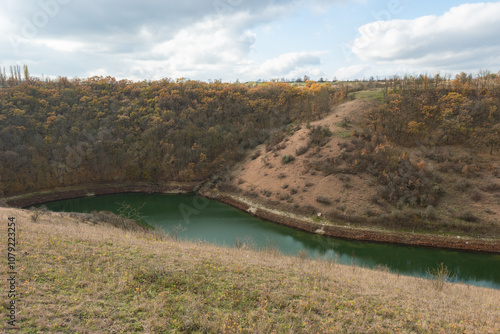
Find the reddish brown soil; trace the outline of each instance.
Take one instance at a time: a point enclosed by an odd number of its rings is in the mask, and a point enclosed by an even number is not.
[[[379,210],[369,203],[370,196],[375,192],[374,188],[369,186],[369,177],[365,175],[350,176],[349,190],[345,189],[344,182],[340,180],[338,175],[325,176],[320,173],[314,173],[308,165],[311,161],[329,157],[336,157],[340,152],[338,144],[347,140],[353,128],[342,128],[339,124],[345,117],[354,122],[360,122],[366,110],[370,108],[373,102],[365,101],[351,101],[339,106],[329,115],[323,119],[309,124],[313,126],[328,126],[333,135],[325,146],[321,148],[311,149],[304,155],[296,156],[296,149],[306,145],[309,139],[309,130],[305,125],[291,136],[285,139],[279,146],[286,146],[285,148],[276,152],[267,152],[263,146],[258,149],[262,154],[254,160],[249,159],[235,171],[231,184],[244,192],[255,192],[261,195],[265,192],[272,194],[267,199],[274,200],[279,200],[288,194],[294,201],[302,206],[310,205],[317,208],[317,212],[325,212],[330,206],[316,202],[318,197],[322,196],[337,204],[345,214],[354,215],[363,215],[366,210]],[[290,155],[295,156],[296,160],[288,164],[282,164],[282,155]],[[296,195],[290,192],[297,190]]]

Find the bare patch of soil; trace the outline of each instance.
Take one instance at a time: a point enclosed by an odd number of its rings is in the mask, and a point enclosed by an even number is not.
[[[327,143],[322,147],[312,145],[304,155],[296,155],[299,149],[307,146],[310,139],[310,131],[305,124],[291,136],[286,138],[271,151],[267,152],[264,146],[259,147],[260,156],[254,160],[248,159],[233,175],[232,185],[244,192],[257,193],[261,199],[265,199],[303,206],[312,206],[320,213],[335,209],[348,214],[361,215],[372,207],[369,202],[370,195],[375,191],[369,185],[369,177],[365,175],[354,176],[334,175],[327,176],[315,171],[310,167],[310,163],[315,160],[338,156],[340,152],[339,143],[344,142],[349,139],[353,131],[363,120],[364,115],[373,103],[369,101],[351,101],[336,107],[326,118],[310,123],[310,127],[328,127],[332,134]],[[295,160],[285,165],[282,160],[284,156],[293,156]]]

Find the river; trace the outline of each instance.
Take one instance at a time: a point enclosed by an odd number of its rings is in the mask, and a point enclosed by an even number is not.
[[[446,250],[343,240],[307,233],[261,220],[225,204],[193,195],[141,194],[121,194],[82,198],[46,203],[45,206],[51,210],[61,212],[87,212],[104,210],[117,212],[122,202],[137,208],[141,207],[140,213],[146,223],[160,230],[176,234],[179,239],[199,240],[225,246],[233,247],[239,242],[247,243],[258,249],[274,247],[286,255],[297,255],[300,250],[312,258],[319,258],[344,264],[361,266],[370,268],[383,267],[401,274],[428,278],[428,270],[444,263],[452,273],[455,281],[478,286],[500,289],[500,255],[470,253]]]

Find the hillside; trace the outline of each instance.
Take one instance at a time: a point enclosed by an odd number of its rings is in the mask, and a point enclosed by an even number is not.
[[[314,160],[318,159],[339,156],[341,149],[339,144],[351,136],[352,130],[344,128],[339,125],[344,119],[359,120],[371,103],[364,101],[351,101],[339,106],[329,115],[321,120],[310,123],[309,128],[304,124],[295,132],[273,147],[267,152],[265,145],[258,148],[252,157],[239,166],[232,176],[231,186],[232,185],[253,196],[258,195],[267,202],[284,200],[288,204],[300,203],[303,207],[316,207],[310,213],[325,212],[324,208],[332,206],[325,203],[318,203],[317,199],[322,196],[331,203],[336,203],[344,208],[344,212],[362,215],[366,209],[371,207],[370,202],[370,196],[373,189],[368,185],[368,181],[361,176],[350,176],[325,175],[316,171],[311,167]],[[327,128],[332,135],[322,139],[324,143],[309,149],[306,153],[300,155],[296,154],[301,148],[310,146],[311,131],[313,127]],[[291,156],[295,159],[287,164],[283,163],[283,156]],[[345,183],[350,183],[350,187],[344,187]],[[359,204],[366,203],[366,207]]]
[[[331,104],[336,104],[346,96],[341,90],[326,84],[311,83],[302,87],[295,87],[282,83],[267,83],[256,86],[241,84],[206,83],[197,81],[169,80],[136,83],[112,78],[93,77],[83,80],[61,78],[55,81],[25,81],[9,87],[0,88],[0,198],[66,187],[108,183],[148,183],[156,185],[173,181],[188,182],[205,180],[243,158],[250,149],[268,140],[271,132],[287,127],[290,123],[314,119],[328,112]]]
[[[329,115],[317,121],[303,124],[287,134],[281,141],[258,147],[249,157],[229,174],[219,188],[223,192],[243,197],[266,208],[295,213],[309,219],[314,218],[318,224],[335,224],[382,229],[485,238],[498,240],[500,236],[500,151],[464,143],[447,143],[441,142],[429,144],[423,141],[435,135],[430,131],[417,145],[401,144],[385,135],[381,126],[377,127],[377,117],[391,107],[382,102],[382,90],[357,93],[358,98],[333,108]],[[404,116],[392,115],[394,122]]]
[[[37,216],[34,212],[15,209],[0,208],[0,221],[7,222],[9,217],[15,217],[17,224],[17,290],[19,294],[17,318],[21,333],[45,332],[50,333],[160,333],[169,332],[192,333],[353,333],[357,332],[480,333],[498,333],[500,329],[500,291],[447,283],[440,289],[435,281],[405,277],[388,273],[382,269],[378,271],[312,260],[301,257],[286,257],[271,249],[258,251],[242,248],[220,248],[212,245],[178,241],[156,234],[139,230],[132,223],[121,228],[111,226],[117,219],[101,212],[98,216],[49,213]],[[6,323],[2,320],[0,327],[5,331]],[[3,247],[2,258],[6,258],[6,251]],[[3,307],[8,307],[4,298]]]

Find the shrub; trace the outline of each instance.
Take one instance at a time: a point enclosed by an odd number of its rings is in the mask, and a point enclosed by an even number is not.
[[[279,200],[284,201],[288,201],[292,200],[291,196],[289,195],[291,194],[279,194],[278,196]]]
[[[343,128],[349,128],[350,126],[351,121],[350,120],[346,115],[343,119],[338,125]]]
[[[180,234],[186,230],[186,228],[181,225],[183,224],[179,224],[169,228],[169,229],[165,231],[166,237],[171,239],[174,240],[178,240]]]
[[[31,215],[31,219],[34,223],[35,222],[39,219],[38,218],[46,214],[49,210],[44,206],[37,208],[32,207],[32,208],[29,209],[32,211]]]
[[[476,188],[474,188],[470,193],[470,197],[473,201],[478,202],[482,199],[482,194],[480,190]]]
[[[296,158],[290,155],[283,155],[282,158],[282,162],[283,164],[287,164],[293,162],[295,159]]]
[[[317,202],[323,204],[328,205],[332,204],[329,198],[328,198],[324,196],[318,196],[316,199]]]
[[[246,191],[244,194],[244,196],[251,198],[258,198],[259,196],[259,194],[257,192],[253,191]]]
[[[436,290],[441,291],[442,291],[443,288],[445,283],[450,279],[450,272],[446,266],[442,263],[436,268],[429,268],[427,272],[433,280],[433,284]]]
[[[331,136],[332,136],[332,132],[330,130],[328,126],[319,127],[317,126],[310,129],[310,139],[311,137],[310,143],[321,147],[322,146],[326,145],[326,144]]]
[[[237,237],[235,240],[234,244],[237,249],[255,249],[255,244],[254,240],[250,237],[241,238]]]
[[[390,273],[391,272],[390,267],[386,266],[388,265],[383,264],[379,264],[375,266],[374,270],[382,272]]]
[[[297,257],[301,260],[303,261],[304,260],[308,258],[308,254],[307,251],[303,250],[299,250],[297,254]]]
[[[375,193],[370,196],[370,202],[373,204],[380,204],[382,200],[380,193]]]
[[[472,212],[467,211],[463,213],[458,217],[459,219],[467,222],[476,223],[480,221],[480,218],[473,214]]]
[[[367,208],[365,211],[365,215],[368,217],[374,217],[378,215],[377,212],[370,208]]]
[[[264,196],[269,197],[272,195],[272,192],[268,190],[263,190],[262,193]]]
[[[319,211],[315,207],[308,205],[300,207],[297,211],[301,214],[306,215],[314,215]]]
[[[341,175],[338,175],[338,179],[345,183],[349,183],[351,180],[351,178],[347,175],[343,174],[339,174]]]
[[[251,159],[254,160],[258,158],[259,156],[260,158],[261,152],[259,149],[258,151],[256,151],[252,154]]]
[[[276,131],[272,132],[269,138],[269,143],[268,147],[273,147],[279,144],[285,138],[286,134],[282,131]],[[270,151],[270,150],[271,149],[267,150]]]
[[[304,154],[309,150],[310,146],[310,144],[303,146],[298,148],[295,153],[296,153],[296,156],[300,156]]]
[[[282,143],[282,144],[276,146],[276,150],[283,150],[287,147],[286,143]]]
[[[117,227],[128,230],[136,231],[142,229],[138,224],[145,226],[147,226],[143,218],[144,218],[140,213],[140,209],[142,209],[143,205],[139,207],[134,207],[130,205],[125,204],[121,204],[120,208],[118,209],[120,213],[116,214],[112,212],[106,211],[93,211],[85,216],[81,216],[95,224],[102,223],[108,224]]]
[[[437,213],[435,207],[429,204],[422,214],[422,218],[429,220],[433,220],[437,219]]]
[[[468,182],[462,179],[459,179],[455,184],[455,188],[460,191],[463,192],[465,192],[470,185]]]
[[[277,256],[281,255],[281,253],[277,244],[276,240],[272,239],[266,238],[266,245],[264,249],[266,252],[273,256]]]

